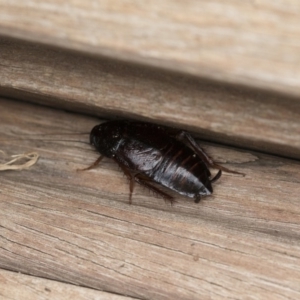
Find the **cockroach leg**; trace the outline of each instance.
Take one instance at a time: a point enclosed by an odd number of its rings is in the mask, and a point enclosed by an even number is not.
[[[222,174],[222,170],[217,171],[219,172],[214,176],[215,177],[211,179],[210,182],[212,183],[216,181],[220,178]]]
[[[192,136],[188,133],[184,131],[180,131],[177,135],[176,138],[181,141],[187,143],[194,151],[204,162],[206,165],[229,173],[237,174],[245,176],[245,175],[246,174],[235,171],[229,169],[214,162],[205,152],[197,143]],[[221,175],[222,174],[220,174],[218,178],[212,180],[216,181]]]
[[[173,197],[155,187],[147,181],[151,181],[152,180],[147,178],[147,177],[140,175],[142,174],[138,174],[136,175],[135,176],[135,181],[151,190],[158,195],[159,195],[165,200],[170,202],[171,204],[172,205],[175,201]]]
[[[176,137],[183,142],[184,142],[191,146],[194,151],[195,152],[196,152],[199,157],[204,161],[206,165],[211,167],[215,167],[216,165],[213,161],[205,152],[197,143],[192,136],[188,133],[184,131],[180,131],[177,135]]]
[[[92,169],[96,167],[104,157],[104,156],[101,155],[95,162],[88,167],[86,168],[81,169],[77,169],[77,171],[83,171]]]
[[[127,177],[130,183],[129,187],[130,189],[129,200],[129,204],[132,204],[132,194],[134,189],[135,179],[133,175],[131,173],[126,166],[116,159],[114,157],[114,160],[119,166],[122,170],[123,172]]]

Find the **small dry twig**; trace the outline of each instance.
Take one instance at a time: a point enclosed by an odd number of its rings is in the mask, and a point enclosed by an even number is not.
[[[11,156],[13,159],[5,163],[0,163],[0,171],[11,170],[20,170],[31,167],[33,165],[36,163],[39,157],[38,153],[35,152],[31,152],[29,153],[14,155]],[[23,163],[19,164],[13,164],[18,161],[24,160],[25,158],[27,161]],[[4,152],[0,150],[1,154],[5,154]]]

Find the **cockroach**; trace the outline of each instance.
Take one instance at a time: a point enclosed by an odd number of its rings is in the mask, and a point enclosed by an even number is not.
[[[95,167],[99,164],[103,157],[111,158],[118,164],[128,178],[130,183],[129,203],[132,204],[132,195],[135,182],[148,188],[172,203],[175,199],[165,192],[156,187],[158,184],[181,195],[191,198],[197,203],[200,201],[201,197],[211,195],[213,192],[212,183],[217,181],[222,176],[222,170],[231,173],[242,174],[228,169],[215,163],[196,142],[188,132],[148,123],[132,121],[109,121],[96,126],[92,130],[90,134],[90,142],[96,149],[100,153],[100,157],[90,166],[82,170],[89,170]],[[219,170],[212,179],[209,167],[215,168]]]

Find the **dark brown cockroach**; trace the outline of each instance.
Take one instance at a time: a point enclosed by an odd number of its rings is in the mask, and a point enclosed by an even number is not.
[[[184,196],[193,198],[197,204],[203,196],[211,195],[213,191],[212,183],[218,180],[221,176],[222,170],[233,173],[241,174],[214,163],[197,143],[189,133],[148,123],[125,121],[111,121],[95,126],[90,133],[90,142],[101,155],[93,164],[84,170],[88,170],[97,166],[103,157],[111,158],[118,164],[130,181],[130,188],[129,203],[131,203],[132,195],[134,184],[136,182],[150,189],[167,200],[174,201],[173,197],[162,191],[152,184],[158,184],[163,186]],[[212,178],[208,167],[216,168],[220,171]]]

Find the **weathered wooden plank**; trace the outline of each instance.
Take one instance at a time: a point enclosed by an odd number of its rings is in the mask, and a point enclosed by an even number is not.
[[[68,109],[106,117],[119,117],[143,119],[184,128],[196,133],[205,139],[292,157],[300,158],[300,101],[281,96],[277,96],[257,91],[252,91],[230,86],[224,86],[197,79],[151,69],[129,65],[103,59],[97,59],[30,44],[23,44],[12,40],[2,39],[1,43],[0,63],[0,94]]]
[[[300,247],[299,162],[268,155],[205,144],[208,153],[217,160],[236,170],[246,173],[246,177],[225,173],[215,187],[214,194],[197,205],[190,200],[179,198],[173,207],[154,197],[146,190],[136,186],[133,198],[133,205],[128,205],[128,186],[126,179],[112,162],[104,160],[100,167],[91,171],[76,172],[76,168],[81,168],[93,162],[97,155],[88,145],[61,141],[49,142],[48,139],[66,139],[86,141],[88,136],[62,135],[66,132],[88,131],[98,121],[93,118],[27,104],[2,99],[0,103],[1,135],[1,149],[11,154],[38,150],[41,156],[37,164],[28,170],[1,172],[0,193],[0,267],[33,275],[144,299],[220,299],[231,298],[282,299],[296,299],[300,297]],[[45,140],[29,140],[27,134],[35,134],[29,138],[38,139],[42,136]],[[59,130],[60,136],[46,136]]]
[[[92,299],[99,300],[103,299],[112,300],[129,300],[133,298],[113,294],[72,285],[56,281],[36,277],[0,269],[0,296],[2,300],[9,299],[23,300],[42,299],[61,299],[66,300],[79,299]]]
[[[109,0],[103,1],[87,0],[83,2],[74,0],[65,1],[53,0],[49,2],[32,0],[28,1],[14,0],[7,1],[0,1],[0,34],[6,35],[81,51],[165,68],[225,82],[236,83],[287,93],[291,95],[300,95],[300,11],[299,2],[295,0],[285,1],[273,1],[269,0],[257,1],[201,1],[197,0],[181,1],[168,0],[163,2],[158,0],[147,1],[147,5],[138,1]]]

